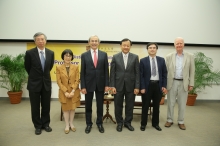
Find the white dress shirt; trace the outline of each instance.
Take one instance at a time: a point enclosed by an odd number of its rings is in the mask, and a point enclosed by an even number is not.
[[[126,66],[126,68],[128,64],[127,64],[129,53],[129,51],[127,54],[124,54],[122,51],[123,59],[123,60],[125,64],[125,59],[124,61],[125,55],[126,55],[127,55]]]
[[[175,69],[176,67],[175,71],[176,69],[175,74],[175,78],[178,79],[183,79],[183,61],[184,55],[182,52],[182,55],[178,56],[180,55],[176,54],[176,62]]]

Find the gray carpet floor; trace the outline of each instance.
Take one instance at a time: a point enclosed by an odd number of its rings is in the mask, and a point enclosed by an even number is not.
[[[43,130],[41,135],[34,135],[34,128],[31,120],[31,116],[29,99],[23,99],[21,103],[14,105],[10,104],[8,99],[0,99],[0,146],[71,146],[71,145],[88,146],[147,146],[145,145],[154,146],[220,146],[220,101],[197,101],[195,106],[187,106],[185,117],[186,130],[179,130],[176,120],[173,126],[169,128],[164,127],[166,120],[167,107],[166,103],[160,107],[160,126],[163,130],[160,132],[154,129],[151,125],[151,121],[149,118],[146,131],[140,131],[140,115],[134,115],[132,124],[135,129],[136,130],[132,132],[125,128],[124,127],[122,132],[116,132],[116,125],[109,119],[105,120],[103,124],[106,133],[100,134],[95,124],[96,112],[96,105],[94,100],[93,107],[93,127],[90,134],[85,134],[84,130],[86,126],[85,121],[85,114],[76,114],[74,124],[77,130],[68,134],[64,134],[64,129],[65,125],[64,121],[60,121],[60,103],[56,100],[51,100],[51,123],[50,125],[54,131],[48,133]],[[114,104],[110,103],[110,113],[114,118]],[[177,104],[175,107],[175,121],[177,118]],[[136,109],[135,108],[134,113],[140,113],[140,110]],[[84,111],[84,109],[75,109],[78,112]]]

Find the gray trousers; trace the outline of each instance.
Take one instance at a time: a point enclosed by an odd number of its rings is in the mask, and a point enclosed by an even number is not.
[[[183,85],[183,81],[175,80],[173,82],[172,88],[168,91],[167,98],[168,107],[167,114],[167,121],[169,122],[173,122],[174,111],[174,107],[177,99],[178,107],[178,120],[177,120],[179,124],[184,124],[184,116],[185,112],[186,104],[187,99],[188,91],[185,91]]]

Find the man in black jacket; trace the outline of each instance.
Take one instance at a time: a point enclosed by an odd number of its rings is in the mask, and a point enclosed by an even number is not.
[[[104,52],[99,50],[98,48],[100,41],[97,35],[91,36],[88,41],[90,48],[91,49],[81,55],[81,77],[80,75],[81,83],[81,92],[86,95],[85,96],[86,121],[87,126],[85,130],[85,133],[90,133],[92,126],[92,104],[94,92],[95,92],[96,97],[97,113],[97,118],[96,123],[98,127],[100,133],[104,133],[104,128],[102,124],[103,112],[103,107],[104,91],[108,93],[109,77],[108,60],[107,53]]]
[[[54,52],[46,48],[45,47],[47,38],[45,34],[44,34],[40,32],[34,35],[34,39],[36,46],[36,47],[26,51],[25,60],[25,68],[29,76],[28,77],[27,89],[29,90],[29,93],[31,108],[32,121],[36,130],[35,129],[35,134],[37,135],[41,134],[41,129],[46,129],[44,130],[51,133],[52,129],[49,125],[50,123],[50,112],[51,90],[51,79],[50,72],[54,64]],[[41,112],[40,109],[40,105],[41,107]]]

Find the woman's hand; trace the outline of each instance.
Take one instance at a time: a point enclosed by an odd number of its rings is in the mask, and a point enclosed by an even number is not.
[[[69,93],[67,92],[65,92],[65,95],[68,99],[69,97]]]
[[[69,96],[71,99],[74,95],[74,92],[70,92]]]

